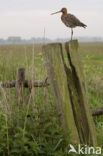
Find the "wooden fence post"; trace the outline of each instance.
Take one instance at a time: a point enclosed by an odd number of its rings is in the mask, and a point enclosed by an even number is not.
[[[77,40],[73,40],[75,41],[72,41],[65,43],[65,46],[68,58],[68,62],[69,68],[66,68],[68,80],[68,87],[71,99],[71,102],[73,110],[76,126],[77,127],[80,140],[81,143],[90,144],[94,145],[94,147],[97,143],[96,136],[96,134],[92,117],[92,114],[91,114],[89,105],[88,100],[87,94],[85,81],[83,72],[82,65],[79,52],[78,49],[78,44]]]
[[[18,69],[16,83],[16,96],[19,100],[20,103],[23,103],[24,101],[24,88],[25,74],[25,68],[21,68],[19,69]]]
[[[71,130],[71,136],[70,136],[73,143],[76,142],[78,143],[91,145],[96,146],[97,144],[96,134],[91,112],[89,107],[86,88],[84,76],[81,62],[80,57],[78,51],[78,42],[74,40],[66,43],[65,44],[66,51],[68,60],[66,62],[63,54],[62,45],[58,43],[52,44],[48,44],[43,47],[43,50],[45,63],[47,70],[50,83],[54,97],[54,98],[56,105],[58,115],[60,115],[60,119],[63,126],[64,126],[65,130]]]
[[[46,67],[47,69],[48,75],[50,82],[51,87],[53,92],[56,105],[56,109],[60,119],[60,121],[65,130],[69,132],[70,130],[71,134],[70,132],[71,141],[74,143],[79,143],[79,138],[77,130],[74,119],[71,103],[70,99],[69,90],[68,92],[67,78],[65,70],[64,65],[61,54],[62,52],[62,45],[57,43],[58,44],[49,44],[43,47],[44,58]]]

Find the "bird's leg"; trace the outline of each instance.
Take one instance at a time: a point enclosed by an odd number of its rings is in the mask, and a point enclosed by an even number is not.
[[[71,28],[71,39],[72,41],[73,32],[73,28]]]
[[[72,38],[73,36],[73,28],[72,30]]]

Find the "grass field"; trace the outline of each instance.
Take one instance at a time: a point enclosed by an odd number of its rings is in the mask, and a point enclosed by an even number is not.
[[[53,108],[54,104],[53,97],[50,88],[37,88],[32,90],[32,94],[29,102],[28,100],[28,105],[25,105],[25,100],[23,104],[18,104],[18,99],[15,98],[15,89],[2,89],[0,86],[0,130],[1,128],[0,135],[0,156],[8,156],[6,155],[15,156],[24,156],[22,155],[32,156],[33,153],[38,156],[50,156],[48,155],[55,156],[61,156],[66,152],[66,145],[68,141],[63,139],[63,133],[61,128],[57,124],[55,112],[55,107],[51,119],[50,114],[46,113],[44,117],[42,111]],[[15,80],[16,78],[17,69],[22,67],[26,68],[26,79],[31,80],[45,80],[47,75],[45,71],[42,53],[42,44],[37,44],[31,45],[27,44],[25,45],[0,45],[0,81]],[[84,69],[85,77],[87,86],[88,94],[89,101],[91,108],[97,108],[102,107],[103,103],[103,43],[80,43],[79,48]],[[96,127],[98,142],[100,146],[103,144],[103,117],[99,116],[94,118],[94,120]],[[38,114],[41,116],[42,121],[38,123]],[[31,113],[32,119],[26,117]],[[38,107],[42,110],[38,112]],[[27,94],[27,90],[25,90],[25,95]],[[43,128],[42,128],[41,124],[43,124]],[[48,104],[50,105],[48,109]],[[44,124],[45,122],[49,124]],[[52,131],[50,130],[52,126]],[[61,148],[65,147],[64,149]]]

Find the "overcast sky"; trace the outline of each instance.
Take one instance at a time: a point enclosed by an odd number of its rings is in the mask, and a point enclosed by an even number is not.
[[[70,37],[70,29],[68,28],[62,23],[60,18],[61,14],[62,13],[51,16],[51,13],[59,10],[63,7],[67,8],[69,13],[71,13],[75,15],[83,22],[88,26],[87,29],[79,28],[75,28],[74,32],[74,36],[99,36],[103,37],[103,0],[0,0],[0,38],[6,38],[9,36],[20,36],[23,38],[39,37],[43,37],[44,35],[44,27],[46,31],[46,37],[53,39],[56,38],[66,38]]]

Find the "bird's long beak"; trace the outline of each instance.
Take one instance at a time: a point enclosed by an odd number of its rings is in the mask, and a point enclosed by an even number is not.
[[[61,12],[61,10],[60,11],[50,14],[53,15]]]

